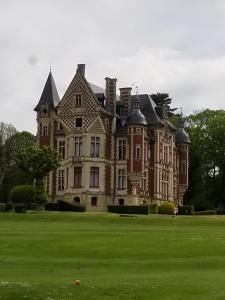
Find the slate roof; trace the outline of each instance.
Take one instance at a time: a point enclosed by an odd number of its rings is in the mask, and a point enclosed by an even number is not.
[[[39,110],[41,105],[48,105],[52,108],[54,108],[59,104],[60,100],[56,86],[52,75],[51,71],[50,71],[41,96],[39,101],[34,110],[37,111]]]
[[[176,143],[179,144],[189,144],[191,143],[190,140],[189,136],[185,130],[183,129],[185,128],[178,128],[178,129],[175,135]]]

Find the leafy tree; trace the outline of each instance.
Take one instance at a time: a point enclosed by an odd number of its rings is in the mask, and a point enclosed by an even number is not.
[[[151,94],[150,96],[153,101],[154,101],[157,106],[165,106],[168,110],[168,112],[169,116],[173,115],[174,111],[178,110],[176,109],[178,108],[172,108],[170,107],[172,100],[172,98],[170,98],[168,93],[157,93],[155,94]]]
[[[17,132],[13,134],[12,133],[16,131],[10,128],[10,132],[13,135],[8,134],[4,139],[4,143],[2,147],[1,158],[0,157],[1,163],[0,188],[1,192],[0,201],[6,201],[8,197],[9,192],[14,186],[22,184],[28,184],[32,183],[32,179],[30,175],[26,172],[20,169],[17,162],[16,157],[17,153],[26,147],[34,145],[37,139],[31,133],[25,132]]]
[[[185,201],[188,203],[193,204],[198,208],[212,208],[221,203],[225,203],[225,111],[221,110],[211,110],[208,109],[191,115],[186,118],[187,129],[189,133],[192,143],[190,147],[190,165],[189,172],[190,170],[189,188],[185,196]]]
[[[57,152],[49,147],[44,147],[40,148],[34,147],[28,147],[23,149],[17,156],[18,161],[19,165],[22,169],[30,174],[34,180],[35,184],[35,188],[34,202],[43,203],[47,201],[47,195],[45,189],[44,179],[47,174],[51,171],[57,168],[59,165],[58,155]]]

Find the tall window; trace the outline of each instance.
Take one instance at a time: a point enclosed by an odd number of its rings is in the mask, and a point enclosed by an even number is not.
[[[147,190],[147,172],[144,172],[144,177],[142,177],[141,183],[142,189],[145,193]]]
[[[141,146],[140,145],[136,145],[136,159],[141,159]]]
[[[82,167],[74,167],[74,187],[78,188],[82,187]]]
[[[97,197],[92,197],[91,200],[91,205],[93,206],[97,206]]]
[[[43,125],[42,128],[42,136],[48,136],[48,125]]]
[[[78,157],[82,156],[83,140],[84,139],[80,136],[76,137],[75,138],[75,156]]]
[[[164,148],[162,149],[164,149],[163,153],[164,159],[164,163],[168,163],[168,146],[164,146]]]
[[[68,188],[69,184],[69,168],[67,168],[66,171],[66,188]]]
[[[100,138],[98,137],[91,137],[91,148],[90,153],[91,157],[99,157],[100,142]]]
[[[81,94],[76,94],[74,98],[75,98],[75,104],[74,102],[75,107],[81,107],[82,102],[82,98]]]
[[[58,151],[61,159],[65,159],[65,141],[59,141],[58,146]]]
[[[90,187],[99,187],[99,167],[91,167],[90,170]]]
[[[64,190],[64,170],[58,170],[58,189],[59,191]]]
[[[124,139],[120,139],[119,142],[119,147],[118,151],[119,150],[118,152],[119,160],[125,160],[126,158],[126,140]]]
[[[125,175],[126,177],[125,173],[125,169],[119,169],[118,172],[118,189],[125,189]]]

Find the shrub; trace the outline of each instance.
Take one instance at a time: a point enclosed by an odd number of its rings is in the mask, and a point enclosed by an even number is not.
[[[206,210],[204,211],[200,211],[193,213],[196,215],[214,215],[218,212],[215,210]]]
[[[16,204],[15,207],[15,213],[26,213],[27,211],[26,206],[23,204]]]
[[[157,204],[151,204],[147,207],[149,207],[149,213],[152,214],[158,214],[159,212],[159,205]]]
[[[5,212],[6,210],[6,203],[0,203],[0,212]]]
[[[148,206],[140,205],[142,206],[131,206],[119,205],[115,205],[113,206],[108,206],[108,212],[122,214],[137,214],[148,215]]]
[[[72,204],[62,200],[58,200],[57,202],[58,206],[58,210],[61,211],[68,211],[79,212],[83,212],[85,211],[85,207],[82,205],[78,203],[74,203]]]
[[[183,206],[179,206],[178,209],[178,214],[181,215],[190,215],[194,214],[194,206],[190,205],[185,205]]]
[[[8,212],[13,210],[13,204],[11,202],[7,202],[6,205],[5,211]]]
[[[15,204],[27,204],[32,202],[33,200],[35,190],[33,186],[31,185],[21,185],[14,187],[10,192],[9,198],[10,202],[11,202]]]
[[[175,204],[172,202],[167,201],[163,203],[159,208],[159,213],[162,214],[170,214],[170,215],[174,214],[174,212]]]
[[[58,203],[48,202],[50,203],[46,203],[45,206],[45,210],[48,211],[58,211]]]

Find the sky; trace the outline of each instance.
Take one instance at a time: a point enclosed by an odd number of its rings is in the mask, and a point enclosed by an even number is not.
[[[11,123],[20,131],[25,130],[36,134],[36,115],[33,110],[39,100],[51,66],[52,73],[61,99],[76,72],[77,64],[86,63],[86,77],[89,82],[105,87],[105,76],[117,78],[117,87],[138,86],[139,93],[148,93],[167,92],[173,100],[172,106],[182,108],[184,114],[189,114],[205,108],[216,109],[225,109],[225,0],[213,0],[91,0],[0,0],[0,122]]]

